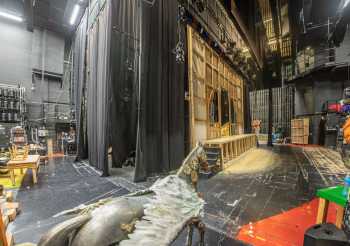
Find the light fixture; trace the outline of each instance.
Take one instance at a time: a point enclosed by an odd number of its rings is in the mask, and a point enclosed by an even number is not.
[[[344,8],[349,4],[350,0],[345,0],[343,7]]]
[[[22,22],[23,20],[23,18],[19,16],[14,15],[9,13],[4,12],[0,12],[0,16],[5,18],[13,20],[18,22]]]
[[[78,16],[79,11],[80,9],[80,7],[77,3],[74,7],[70,20],[70,25],[74,25]]]

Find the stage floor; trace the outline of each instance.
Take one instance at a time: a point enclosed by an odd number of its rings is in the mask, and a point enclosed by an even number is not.
[[[207,240],[212,245],[245,245],[233,239],[238,239],[254,245],[289,245],[298,245],[302,243],[304,231],[315,222],[318,202],[315,198],[316,189],[342,183],[346,170],[336,153],[322,148],[303,148],[287,146],[276,146],[271,149],[264,147],[251,150],[232,162],[224,171],[209,179],[204,178],[200,180],[199,191],[202,192],[206,201],[204,221],[208,229]],[[63,218],[51,218],[54,214],[79,205],[79,204],[93,202],[109,196],[120,196],[149,186],[154,179],[142,184],[136,184],[132,182],[132,168],[113,172],[113,176],[108,178],[101,178],[94,170],[84,163],[74,163],[72,158],[64,157],[50,160],[48,166],[43,166],[39,174],[39,182],[36,186],[32,184],[30,171],[28,171],[17,194],[17,199],[21,204],[22,212],[8,228],[13,232],[17,243],[30,242],[37,243],[41,235],[56,224],[60,222]],[[186,239],[184,232],[173,245],[183,245]],[[330,220],[334,220],[334,207],[330,215]],[[307,173],[308,179],[305,179],[303,174]],[[299,218],[305,218],[301,224]]]

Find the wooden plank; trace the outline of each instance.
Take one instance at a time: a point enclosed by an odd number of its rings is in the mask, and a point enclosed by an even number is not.
[[[190,107],[189,111],[190,115],[190,135],[191,149],[194,148],[195,144],[194,127],[195,129],[194,109],[194,101],[193,94],[194,96],[193,83],[193,34],[193,30],[188,24],[187,28],[187,32],[188,50],[189,50],[188,55],[188,62],[189,82],[189,87],[190,101],[189,105]]]
[[[319,198],[319,203],[317,215],[316,224],[321,224],[326,222],[327,216],[328,211],[329,201],[322,198]]]
[[[225,137],[218,138],[204,141],[205,144],[218,144],[230,142],[237,140],[244,139],[242,138],[247,138],[251,136],[255,136],[255,134],[240,134],[242,135],[237,135],[233,136]]]
[[[8,243],[8,237],[6,233],[6,228],[3,222],[3,220],[0,220],[0,241],[2,241],[3,246],[11,246]],[[0,218],[2,218],[3,217],[1,209],[0,210]]]
[[[237,141],[234,141],[235,157],[238,157],[238,146]]]
[[[222,159],[224,162],[224,155],[223,144],[220,144],[221,154]]]
[[[338,227],[339,229],[343,229],[342,228],[344,213],[344,208],[342,206],[338,206],[336,214],[336,220],[335,224],[337,228]]]

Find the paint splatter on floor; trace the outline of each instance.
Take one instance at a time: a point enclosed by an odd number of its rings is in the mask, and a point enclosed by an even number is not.
[[[251,244],[255,246],[298,246],[303,245],[304,234],[307,229],[314,225],[318,207],[318,199],[315,199],[310,202],[306,203],[301,206],[254,223],[250,223],[242,227],[242,228],[238,234],[237,238],[243,241]],[[327,221],[331,223],[335,223],[337,205],[331,203],[329,209]]]
[[[302,147],[276,146],[272,148],[260,148],[247,153],[230,164],[227,170],[209,179],[200,179],[198,192],[202,192],[206,202],[204,220],[208,229],[213,235],[210,245],[242,245],[232,243],[227,237],[238,238],[254,245],[280,245],[287,246],[302,245],[303,236],[305,229],[312,225],[316,219],[317,201],[315,195],[317,189],[340,183],[345,176],[345,172],[332,171],[327,164],[331,161],[315,164],[318,152],[307,159]],[[25,178],[25,185],[19,190],[18,199],[23,204],[23,211],[12,226],[17,242],[37,242],[41,234],[58,222],[52,219],[52,215],[64,209],[72,208],[84,202],[107,196],[112,194],[116,196],[140,189],[140,184],[135,184],[119,173],[115,177],[101,178],[84,166],[74,164],[72,159],[53,159],[40,171],[39,184],[32,187],[30,176]],[[334,220],[335,209],[331,205],[330,221]],[[321,152],[333,160],[332,154]],[[336,162],[339,168],[344,168],[341,163]]]
[[[327,169],[328,165],[325,161],[322,169],[313,162],[316,157],[306,158],[303,148],[286,146],[281,145],[270,148],[263,147],[248,153],[232,162],[228,169],[207,181],[200,182],[200,190],[204,195],[207,204],[205,208],[205,221],[207,225],[222,233],[256,245],[282,245],[286,246],[301,245],[305,229],[314,224],[316,219],[317,203],[315,199],[316,190],[341,183],[346,173]],[[345,168],[337,157],[336,161],[339,169]],[[322,152],[333,160],[336,153],[329,154]],[[255,236],[253,240],[250,236],[251,226]],[[285,245],[286,240],[291,242]],[[319,149],[307,149],[316,151]],[[328,151],[326,148],[320,151]],[[335,215],[333,210],[331,216]],[[305,215],[309,217],[304,220]],[[299,211],[302,206],[302,212]],[[302,224],[297,221],[301,220]]]

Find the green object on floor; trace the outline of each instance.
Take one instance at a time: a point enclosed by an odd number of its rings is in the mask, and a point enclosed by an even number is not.
[[[317,190],[317,194],[316,192],[317,197],[325,199],[329,201],[337,204],[343,207],[345,207],[347,200],[347,198],[342,195],[342,192],[344,187],[342,186],[334,186],[336,187],[331,187]]]

